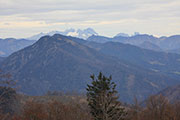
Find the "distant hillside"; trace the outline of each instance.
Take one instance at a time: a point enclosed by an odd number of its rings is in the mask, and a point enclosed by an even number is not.
[[[5,59],[3,57],[0,57],[0,62],[1,62]]]
[[[177,49],[180,48],[180,35],[174,35],[169,37],[168,37],[161,41],[159,45],[162,49],[167,50]]]
[[[137,45],[141,48],[157,51],[163,51],[160,47],[150,42],[146,41],[142,43],[143,44]]]
[[[6,57],[7,56],[8,56],[14,52],[15,52],[23,48],[33,44],[35,41],[23,39],[16,39],[12,38],[9,38],[5,39],[0,39],[0,56]]]
[[[117,90],[119,91],[121,100],[128,102],[132,102],[134,95],[141,100],[152,94],[154,94],[170,85],[174,85],[180,82],[165,75],[148,70],[138,66],[116,58],[115,57],[111,57],[86,46],[79,42],[86,44],[81,39],[59,35],[55,35],[51,37],[47,36],[43,37],[38,41],[34,44],[19,51],[14,53],[8,57],[0,64],[0,68],[5,72],[10,72],[21,87],[21,91],[27,94],[36,95],[42,94],[47,92],[48,90],[71,91],[85,92],[86,85],[91,81],[89,77],[92,73],[97,74],[101,71],[106,75],[112,75],[113,79],[117,85]]]
[[[175,53],[180,54],[180,48],[176,49],[166,51],[170,53]]]
[[[111,38],[110,38],[103,36],[91,35],[93,36],[90,36],[87,40],[91,42],[103,43],[111,41]]]
[[[99,51],[107,55],[118,57],[120,59],[125,61],[142,67],[146,69],[149,69],[153,71],[158,73],[162,73],[170,75],[170,76],[175,78],[180,79],[180,55],[171,53],[158,52],[140,48],[132,45],[119,43],[117,42],[106,42],[108,43],[100,44],[95,44],[89,43],[89,46],[95,48]]]
[[[166,97],[168,98],[171,103],[176,103],[174,102],[180,101],[180,85],[174,85],[176,86],[169,87],[165,89],[158,93],[161,94]]]

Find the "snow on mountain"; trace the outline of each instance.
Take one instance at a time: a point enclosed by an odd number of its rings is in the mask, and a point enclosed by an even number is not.
[[[64,31],[52,31],[48,33],[41,33],[28,38],[26,39],[33,40],[37,40],[41,38],[43,36],[48,35],[53,36],[55,34],[60,34],[68,36],[78,37],[79,38],[86,39],[91,36],[94,35],[98,35],[92,28],[82,29],[84,30],[78,29],[77,30],[72,28],[70,29],[68,29]]]
[[[134,34],[130,35],[126,33],[118,33],[118,34],[114,36],[114,38],[117,37],[130,37],[140,35],[142,35],[138,32],[134,32]]]
[[[125,37],[129,37],[129,35],[125,33],[119,33],[114,37],[120,37],[118,36]]]
[[[132,36],[140,35],[140,33],[138,32],[134,32],[134,35]]]

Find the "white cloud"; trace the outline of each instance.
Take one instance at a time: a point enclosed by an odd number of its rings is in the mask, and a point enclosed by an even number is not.
[[[102,34],[111,36],[119,32],[127,32],[129,33],[134,31],[145,32],[152,34],[158,35],[162,35],[179,34],[180,28],[179,22],[180,18],[180,1],[178,0],[115,0],[58,0],[0,0],[0,37],[8,37],[14,35],[14,37],[23,37],[34,34],[37,32],[46,32],[52,30],[60,30],[72,27],[78,28],[93,27]],[[27,33],[18,33],[22,30]]]

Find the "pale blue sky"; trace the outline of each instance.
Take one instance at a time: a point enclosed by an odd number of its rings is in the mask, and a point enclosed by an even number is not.
[[[78,28],[83,29],[89,27],[93,28],[97,32],[101,35],[109,36],[113,36],[120,32],[131,34],[136,31],[142,33],[152,34],[156,36],[169,36],[175,34],[180,34],[180,0],[0,0],[0,38],[14,37],[19,38],[28,37],[35,34],[42,32],[47,32],[51,31],[56,30],[62,31],[69,28]]]

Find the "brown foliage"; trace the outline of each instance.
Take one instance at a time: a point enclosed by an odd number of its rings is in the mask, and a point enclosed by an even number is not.
[[[51,101],[47,103],[40,103],[32,101],[28,101],[24,106],[24,109],[21,115],[21,116],[17,117],[19,116],[14,117],[12,120],[90,120],[91,117],[90,116],[88,112],[85,107],[77,104],[64,104],[58,101]]]
[[[28,101],[24,107],[24,110],[22,116],[23,120],[45,120],[47,117],[47,113],[45,111],[45,105],[41,103],[37,103],[30,101],[29,103]]]
[[[72,102],[63,103],[60,101],[56,100],[44,101],[45,102],[40,101],[36,101],[32,99],[26,102],[23,106],[23,108],[19,115],[15,115],[13,116],[9,114],[0,114],[0,120],[92,120],[90,113],[89,115],[89,110],[87,106],[87,103],[81,103],[76,101]],[[146,107],[141,107],[136,99],[135,104],[130,106],[131,107],[126,107],[127,112],[128,110],[128,116],[127,114],[126,120],[180,120],[180,102],[174,103],[175,104],[170,104],[168,100],[164,97],[160,95],[161,96],[151,96],[147,101]]]
[[[141,107],[137,104],[133,105],[130,109],[129,108],[127,120],[180,120],[180,103],[172,104],[170,104],[168,100],[164,97],[161,95],[157,95],[159,96],[150,96],[146,103],[146,107],[145,108]]]

